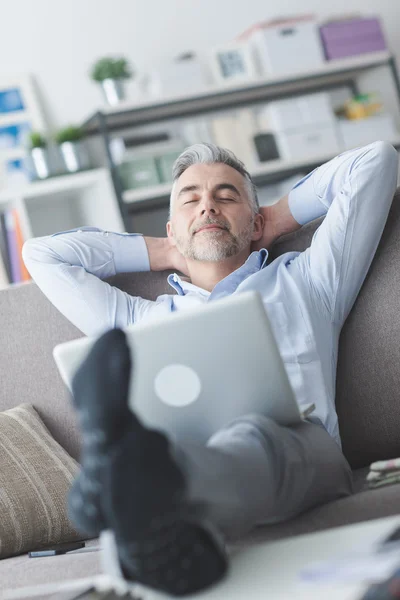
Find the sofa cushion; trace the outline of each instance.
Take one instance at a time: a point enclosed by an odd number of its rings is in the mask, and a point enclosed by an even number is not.
[[[399,514],[400,498],[400,483],[372,490],[365,490],[312,509],[288,521],[258,528],[241,541],[240,544],[281,539],[305,533],[310,533],[348,524],[361,522]]]
[[[66,500],[68,491],[78,471],[78,465],[52,437],[32,405],[23,405],[0,413],[0,515],[0,559],[49,545],[81,539],[68,520]]]

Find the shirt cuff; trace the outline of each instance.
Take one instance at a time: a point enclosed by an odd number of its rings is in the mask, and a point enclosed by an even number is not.
[[[321,201],[315,192],[312,179],[313,171],[297,183],[295,185],[289,193],[288,200],[290,210],[293,217],[300,225],[304,225],[326,214],[327,212],[327,208]]]
[[[150,271],[150,262],[146,243],[143,236],[140,234],[119,234],[116,239],[118,239],[118,249],[115,249],[113,255],[115,268],[117,273],[130,272],[134,271],[139,272]]]

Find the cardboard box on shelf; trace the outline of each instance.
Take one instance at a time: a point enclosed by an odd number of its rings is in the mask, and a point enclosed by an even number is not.
[[[159,175],[160,181],[163,183],[172,182],[172,168],[174,163],[181,153],[181,151],[174,151],[170,152],[167,152],[156,157],[156,163]]]
[[[258,23],[240,35],[239,40],[246,40],[251,47],[260,72],[266,75],[282,75],[317,69],[325,62],[324,55],[316,19],[310,15],[298,16],[300,17]]]
[[[200,92],[204,91],[209,85],[202,63],[194,55],[187,58],[166,62],[148,74],[146,78],[146,90],[149,97],[154,98],[159,98],[185,94],[190,90]]]
[[[345,18],[325,23],[320,26],[320,33],[326,59],[332,60],[369,53],[387,50],[387,46],[380,18],[378,17],[363,17],[359,18]]]
[[[334,123],[336,118],[332,107],[329,93],[325,92],[309,94],[282,100],[270,102],[258,112],[258,124],[263,130],[271,128],[274,131],[286,131],[306,127],[320,123],[323,124]]]
[[[339,138],[344,149],[351,149],[356,147],[365,145],[377,140],[382,140],[392,142],[399,138],[399,133],[392,115],[387,113],[381,114],[364,119],[352,120],[340,119],[337,123]]]
[[[295,130],[277,132],[277,143],[282,159],[287,160],[297,160],[300,158],[324,157],[330,154],[333,156],[341,151],[335,126],[329,123],[324,126],[309,126],[306,128]]]
[[[134,189],[146,187],[159,184],[160,180],[155,160],[153,157],[148,157],[144,158],[140,158],[132,160],[123,163],[118,166],[118,170],[122,183],[124,189]]]

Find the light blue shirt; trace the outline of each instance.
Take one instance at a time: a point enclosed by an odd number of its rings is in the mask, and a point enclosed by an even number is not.
[[[87,335],[96,335],[109,328],[124,327],[136,322],[166,316],[175,311],[188,310],[233,294],[256,289],[261,295],[272,325],[285,366],[299,405],[316,404],[315,414],[332,436],[340,443],[335,404],[335,388],[339,333],[367,273],[385,224],[397,182],[398,153],[388,144],[377,142],[366,147],[342,154],[314,171],[296,184],[289,194],[289,207],[296,221],[302,225],[326,213],[326,218],[315,233],[310,247],[304,252],[288,252],[267,265],[268,250],[252,253],[243,265],[217,284],[211,293],[183,280],[176,273],[167,280],[176,293],[162,295],[154,301],[132,296],[101,280],[122,272],[148,271],[150,267],[146,243],[140,234],[119,234],[88,227],[31,240],[24,245],[23,256],[27,267],[36,283],[55,306],[77,327]]]

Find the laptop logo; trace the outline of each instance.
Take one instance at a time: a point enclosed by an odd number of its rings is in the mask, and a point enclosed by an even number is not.
[[[169,406],[177,408],[187,406],[195,402],[201,394],[201,381],[195,370],[187,366],[180,364],[172,364],[165,367],[159,371],[154,380],[154,387],[157,397],[164,403]]]

